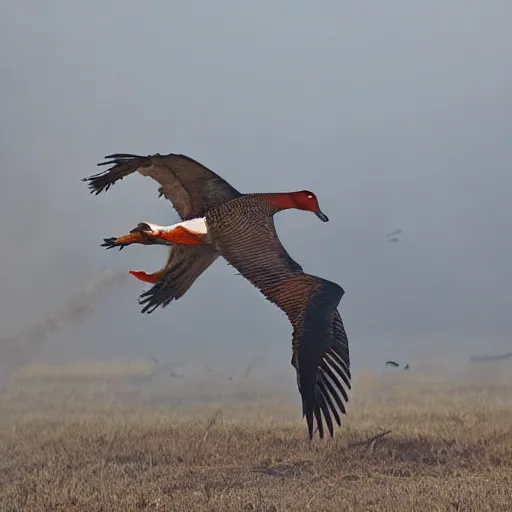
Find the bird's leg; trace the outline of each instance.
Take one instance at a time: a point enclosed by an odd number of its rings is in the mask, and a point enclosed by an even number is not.
[[[206,224],[203,218],[198,218],[181,222],[168,226],[160,226],[157,224],[151,224],[147,222],[142,222],[126,236],[105,238],[100,246],[110,249],[117,246],[120,250],[129,245],[135,244],[150,245],[197,245],[208,244]],[[138,279],[147,283],[156,283],[161,280],[165,273],[165,268],[149,274],[141,270],[130,270],[130,274]]]
[[[165,268],[150,274],[149,274],[143,271],[129,271],[129,273],[138,279],[145,282],[152,283],[156,283],[162,278],[165,273]]]
[[[112,237],[104,240],[103,247],[109,248],[118,247],[121,249],[126,246],[135,243],[147,245],[159,244],[162,245],[198,245],[209,243],[207,239],[207,230],[205,222],[203,218],[198,218],[185,221],[169,226],[163,226],[147,223],[141,223],[127,235],[118,238]]]
[[[114,237],[105,239],[102,245],[108,249],[118,246],[121,251],[125,246],[137,243],[145,245],[160,244],[168,245],[165,243],[151,235],[153,232],[147,223],[141,223],[128,234],[119,238]],[[164,276],[166,268],[165,267],[151,274],[149,274],[143,271],[130,271],[129,273],[141,281],[152,283],[156,283]]]
[[[158,243],[163,243],[167,245],[200,245],[209,243],[207,236],[207,226],[204,218],[196,218],[184,221],[168,226],[150,225],[152,232],[152,236],[161,241]]]
[[[188,229],[180,224],[170,229],[162,230],[152,233],[153,237],[168,245],[199,245],[206,244],[206,233],[198,233]]]
[[[129,245],[135,244],[152,245],[156,244],[165,245],[169,245],[153,235],[155,234],[151,228],[147,223],[140,223],[137,227],[130,231],[130,232],[127,236],[105,238],[103,244],[100,246],[110,249],[116,247],[120,250]]]
[[[157,243],[168,245],[200,245],[209,243],[207,236],[207,228],[204,218],[195,218],[168,226],[161,226],[153,224],[147,224],[151,230],[150,237]]]
[[[176,245],[196,245],[209,243],[207,239],[207,230],[205,222],[203,218],[198,218],[185,221],[169,226],[164,226],[148,223],[141,223],[127,235],[119,237],[113,237],[104,239],[103,247],[110,248],[117,247],[121,250],[125,247],[132,244],[153,245],[157,244],[169,246]],[[152,283],[156,283],[161,280],[165,273],[165,268],[151,274],[142,271],[130,271],[130,274],[142,281]]]

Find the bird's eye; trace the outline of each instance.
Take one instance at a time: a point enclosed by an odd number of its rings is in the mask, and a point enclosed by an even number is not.
[[[313,199],[313,195],[312,194],[308,194],[307,197],[309,199]]]

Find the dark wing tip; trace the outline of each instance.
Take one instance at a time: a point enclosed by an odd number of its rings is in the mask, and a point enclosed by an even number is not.
[[[165,300],[163,297],[163,288],[159,282],[148,290],[140,294],[138,301],[139,305],[143,306],[140,313],[147,314],[152,314],[158,307],[165,308],[176,298],[172,290],[167,289],[165,295]]]
[[[106,161],[98,163],[97,166],[101,166],[110,165],[110,168],[100,173],[80,179],[84,182],[88,182],[88,186],[91,194],[97,195],[104,191],[108,191],[111,186],[117,181],[122,179],[124,176],[133,172],[141,165],[144,160],[152,157],[131,154],[117,153],[105,156]]]
[[[342,320],[339,313],[335,313],[330,329],[326,326],[324,332],[317,333],[314,338],[307,336],[303,338],[299,335],[298,365],[296,367],[299,390],[302,396],[303,404],[303,414],[307,420],[310,439],[313,435],[313,424],[316,419],[319,438],[323,439],[325,431],[324,422],[331,438],[334,438],[334,422],[341,427],[341,417],[346,414],[346,405],[349,400],[348,392],[351,388],[350,358],[348,343]],[[318,338],[321,334],[327,338],[331,336],[329,342],[330,348],[318,343]]]
[[[332,439],[334,436],[334,427],[329,409],[326,402],[322,400],[320,407],[326,423],[329,433]]]
[[[104,156],[105,161],[98,163],[97,162],[97,166],[102,166],[107,165],[118,164],[117,165],[135,160],[136,159],[143,160],[141,159],[151,158],[151,155],[141,155],[122,153],[116,153]],[[158,156],[157,154],[153,156]]]
[[[337,423],[340,424],[340,417],[330,398],[326,393],[321,378],[314,386],[312,393],[308,393],[303,387],[301,393],[302,397],[303,415],[306,419],[308,431],[309,440],[312,441],[315,432],[318,431],[320,439],[324,439],[324,421],[327,426],[330,436],[334,438],[334,427],[331,414],[335,417]],[[315,420],[317,428],[314,430]]]
[[[306,410],[304,410],[304,416],[306,417],[307,425],[308,430],[309,440],[312,441],[314,433],[314,415],[313,408],[309,408],[306,413]],[[305,405],[303,409],[306,409]]]
[[[341,426],[341,420],[339,414],[330,397],[324,390],[320,391],[323,388],[317,387],[315,390],[315,398],[314,403],[306,403],[303,400],[303,414],[306,418],[308,431],[309,440],[312,441],[315,432],[318,431],[320,439],[323,439],[325,431],[324,426],[324,420],[329,433],[330,437],[334,439],[334,424],[332,418],[333,415],[337,424]],[[314,424],[316,420],[317,429],[314,431]]]
[[[147,158],[151,158],[151,156],[144,156],[140,155],[130,154],[116,153],[118,154],[113,154],[105,156],[105,161],[97,163],[97,166],[104,166],[111,165],[113,166],[110,170],[114,169],[117,166],[124,164],[133,162],[135,160],[139,160],[139,161],[143,160]]]
[[[97,195],[102,192],[107,190],[111,187],[113,183],[109,179],[109,171],[104,172],[100,173],[84,178],[82,178],[81,181],[88,182],[88,187],[91,194]]]
[[[143,307],[141,312],[149,314],[159,307],[165,308],[173,301],[179,299],[185,295],[200,275],[214,262],[218,255],[210,246],[176,246],[170,251],[168,261],[163,269],[164,273],[160,280],[152,287],[140,294],[138,302]]]
[[[113,154],[107,155],[103,158],[108,159],[126,159],[141,158],[145,158],[149,156],[147,155],[141,155],[126,153],[115,153]],[[156,156],[159,154],[155,155]]]
[[[333,417],[337,425],[341,427],[341,416],[346,414],[346,404],[350,400],[347,391],[351,389],[351,383],[348,368],[348,364],[341,362],[339,355],[334,347],[325,356],[318,370],[316,381],[314,385],[314,394],[308,399],[303,397],[303,415],[305,415],[308,421],[308,430],[311,440],[313,433],[313,420],[316,419],[319,435],[321,439],[324,437],[324,420],[331,438],[334,438],[334,426]]]
[[[317,405],[314,409],[314,415],[317,423],[317,427],[320,439],[324,439],[324,430],[321,411],[320,412],[320,407]]]
[[[139,305],[143,306],[141,310],[142,313],[151,314],[159,307],[164,308],[168,306],[173,300],[177,300],[182,297],[189,285],[189,281],[185,279],[187,269],[185,265],[179,265],[170,269],[163,278],[148,290],[140,294],[138,301]]]

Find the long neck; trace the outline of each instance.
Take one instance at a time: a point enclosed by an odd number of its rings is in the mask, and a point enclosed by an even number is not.
[[[266,193],[261,195],[264,200],[270,207],[274,214],[284,210],[293,208],[297,208],[293,193]]]

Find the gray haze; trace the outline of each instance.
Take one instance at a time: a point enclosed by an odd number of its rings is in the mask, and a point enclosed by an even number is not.
[[[181,152],[201,161],[245,192],[314,190],[331,222],[324,224],[306,212],[286,211],[275,218],[279,234],[290,253],[309,272],[339,282],[347,292],[339,307],[350,339],[354,368],[382,365],[389,357],[409,362],[438,355],[495,352],[512,347],[510,320],[511,260],[512,121],[511,2],[466,0],[418,2],[395,0],[305,2],[173,1],[4,1],[0,3],[0,144],[2,168],[0,194],[0,306],[1,336],[8,337],[62,307],[104,268],[126,272],[131,269],[157,270],[166,259],[166,248],[131,247],[121,253],[100,248],[101,238],[124,233],[143,220],[164,223],[178,220],[169,202],[157,198],[157,183],[134,174],[100,197],[91,196],[81,178],[99,171],[95,165],[111,152],[156,153]],[[134,278],[105,298],[92,316],[46,343],[47,354],[60,358],[197,357],[200,361],[253,362],[290,368],[291,329],[284,315],[220,260],[203,275],[183,299],[150,315],[141,315],[137,297],[145,285]],[[384,234],[401,227],[400,243],[387,243]]]
[[[102,302],[97,299],[107,291],[115,288],[126,281],[127,274],[119,272],[114,272],[106,270],[91,280],[80,294],[65,303],[64,307],[50,314],[42,321],[25,325],[15,336],[0,339],[0,384],[4,384],[11,375],[12,371],[32,361],[45,347],[45,342],[49,337],[53,337],[68,326],[76,327],[85,317],[94,313],[94,306]]]

